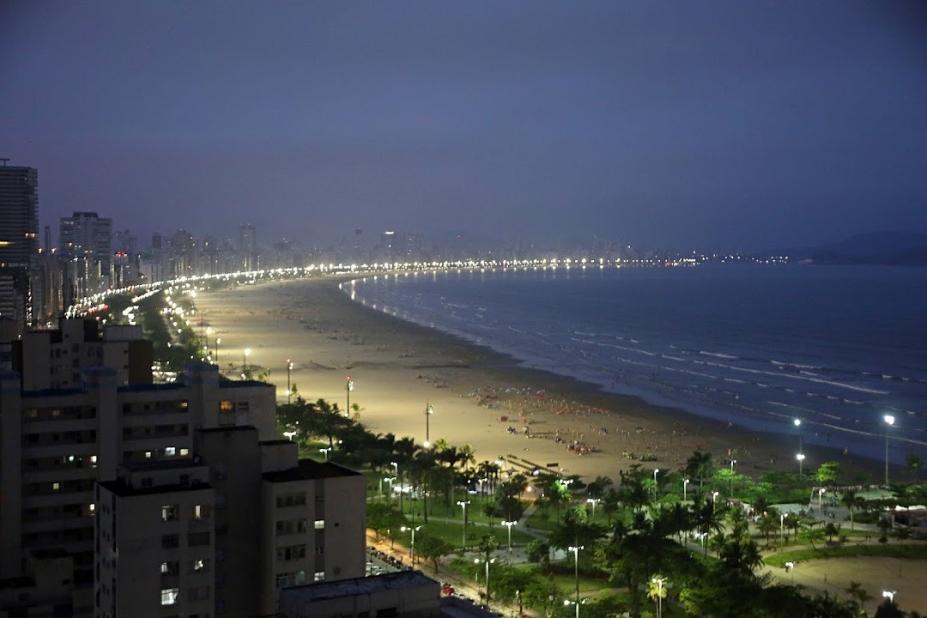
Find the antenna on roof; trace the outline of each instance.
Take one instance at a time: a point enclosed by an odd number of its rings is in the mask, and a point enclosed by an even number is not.
[[[3,166],[7,166],[8,162],[12,159],[8,158],[0,158],[0,162],[2,162]]]

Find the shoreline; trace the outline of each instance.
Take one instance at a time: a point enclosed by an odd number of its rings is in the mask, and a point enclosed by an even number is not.
[[[431,441],[443,438],[453,445],[471,444],[478,460],[511,455],[544,467],[553,464],[567,474],[614,476],[636,462],[648,468],[679,469],[694,450],[710,451],[716,464],[735,458],[738,472],[754,476],[771,470],[794,470],[795,437],[754,431],[675,408],[650,404],[639,397],[608,392],[594,384],[520,365],[516,358],[438,330],[415,324],[354,302],[338,286],[354,277],[338,276],[241,286],[203,293],[197,300],[197,310],[223,340],[219,355],[223,370],[234,373],[244,346],[253,349],[248,364],[270,372],[269,381],[278,386],[278,398],[286,398],[286,361],[293,359],[292,381],[307,399],[325,398],[345,406],[345,380],[349,374],[356,383],[351,402],[361,404],[360,418],[372,431],[412,436],[420,443],[425,441],[424,407],[430,402],[436,410],[431,422]],[[806,475],[824,461],[838,461],[847,475],[865,471],[877,478],[881,463],[832,448],[806,445]]]

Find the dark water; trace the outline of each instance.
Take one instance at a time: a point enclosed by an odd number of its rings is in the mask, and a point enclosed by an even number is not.
[[[676,405],[695,413],[758,429],[794,434],[793,418],[801,418],[803,439],[881,458],[885,413],[896,417],[890,432],[892,457],[899,462],[910,453],[927,454],[927,270],[883,267],[753,266],[738,265],[672,269],[571,269],[528,271],[454,272],[368,278],[342,287],[357,300],[410,321],[437,328],[517,357],[526,365],[590,381],[614,392],[637,395],[652,403]]]

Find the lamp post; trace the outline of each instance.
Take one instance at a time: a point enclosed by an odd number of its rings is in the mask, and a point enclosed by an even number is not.
[[[734,467],[737,462],[733,457],[730,461],[730,471],[731,473],[729,481],[729,496],[733,499],[733,491],[734,471]]]
[[[882,597],[885,598],[889,599],[890,603],[894,604],[894,600],[895,596],[897,593],[897,591],[882,590]]]
[[[325,447],[318,450],[323,453],[324,453],[325,457],[325,461],[328,461],[329,452],[332,450],[331,447]]]
[[[399,483],[399,500],[400,512],[403,513],[403,487],[402,478],[399,473],[399,467],[398,462],[392,461],[390,463],[394,470],[394,475],[396,479]]]
[[[411,527],[402,526],[400,531],[404,532],[411,531],[411,552],[410,557],[411,563],[414,568],[415,564],[415,533],[423,527],[420,524],[419,526]]]
[[[467,517],[467,507],[471,501],[468,500],[464,501],[457,501],[456,504],[462,508],[463,514],[463,548],[467,547],[466,546],[466,539]]]
[[[395,482],[396,478],[397,477],[384,477],[383,481],[389,484],[390,495],[391,494],[393,493],[393,483]]]
[[[662,618],[662,599],[664,594],[664,590],[663,585],[665,581],[665,578],[658,576],[654,576],[652,579],[653,582],[657,584],[656,598],[657,610],[657,618]]]
[[[579,594],[578,569],[578,555],[580,550],[585,548],[583,546],[569,546],[568,551],[574,554],[575,583],[575,601],[578,605],[580,601]]]
[[[564,606],[567,607],[570,605],[575,605],[575,618],[579,618],[580,612],[580,605],[585,604],[587,599],[583,599],[579,602],[573,601],[574,600],[564,599]]]
[[[784,521],[786,514],[781,512],[780,517],[780,542],[784,542]]]
[[[791,574],[791,580],[794,584],[794,574],[795,562],[793,561],[788,561],[786,562],[785,562],[784,566],[787,572]]]
[[[345,385],[346,395],[346,410],[345,412],[346,416],[350,416],[350,396],[355,387],[354,380],[349,376],[347,376]]]
[[[683,502],[687,502],[687,486],[690,482],[690,479],[687,478],[683,480],[683,489],[684,491]]]
[[[512,527],[517,524],[517,521],[503,521],[502,524],[507,527],[508,539],[508,548],[510,554],[512,551]]]
[[[591,521],[594,522],[595,514],[596,507],[597,503],[601,502],[601,498],[586,498],[586,502],[592,506]]]
[[[216,365],[219,366],[219,347],[221,343],[221,339],[222,338],[218,337],[215,340],[215,357]]]
[[[889,428],[893,426],[895,422],[895,416],[887,414],[882,417],[885,424],[884,439],[885,466],[884,471],[884,483],[887,487],[889,483],[889,452],[888,448],[889,434],[888,435]]]
[[[799,418],[793,418],[793,425],[795,426],[798,437],[799,445],[799,452],[803,451],[802,435],[801,430],[802,420]]]
[[[289,404],[291,401],[291,394],[292,390],[291,385],[291,372],[293,368],[293,362],[289,359],[287,359],[287,403]]]
[[[657,476],[659,472],[659,468],[655,468],[653,471],[653,476],[654,490],[653,488],[654,500],[658,499],[657,498]]]
[[[245,378],[247,375],[247,360],[251,353],[251,348],[245,347],[243,351],[242,377]]]
[[[490,599],[490,587],[489,580],[490,568],[490,564],[495,562],[495,558],[474,558],[474,564],[485,563],[485,584],[486,604],[489,605]]]
[[[796,458],[799,463],[799,474],[800,478],[802,477],[803,473],[803,461],[804,461],[806,457],[803,453],[800,452],[796,454]]]
[[[819,509],[823,508],[822,507],[823,499],[823,494],[827,492],[825,488],[820,488],[818,492],[819,500]]]
[[[426,433],[424,446],[429,449],[431,445],[430,440],[430,417],[434,412],[433,404],[427,403],[424,412],[426,423]]]
[[[716,500],[719,494],[719,492],[717,491],[713,491],[712,494],[712,507],[713,511],[716,503]]]

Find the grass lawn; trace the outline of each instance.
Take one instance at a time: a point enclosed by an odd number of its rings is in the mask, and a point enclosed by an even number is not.
[[[927,559],[927,544],[887,544],[883,545],[848,545],[828,547],[821,547],[817,549],[805,548],[773,554],[764,558],[766,565],[774,567],[783,567],[785,562],[792,561],[797,562],[835,558],[872,557],[886,557],[910,559]]]
[[[419,518],[415,524],[424,526],[418,534],[426,534],[440,538],[456,548],[461,548],[463,544],[463,528],[461,523],[431,520],[426,524]],[[501,551],[507,547],[508,539],[508,533],[506,527],[496,526],[491,529],[487,526],[469,525],[467,532],[467,546],[472,548],[478,545],[484,535],[492,534],[495,538]],[[524,545],[532,541],[532,537],[514,528],[512,532],[512,540],[514,545]],[[405,546],[409,544],[410,538],[409,534],[401,534],[394,537]]]

